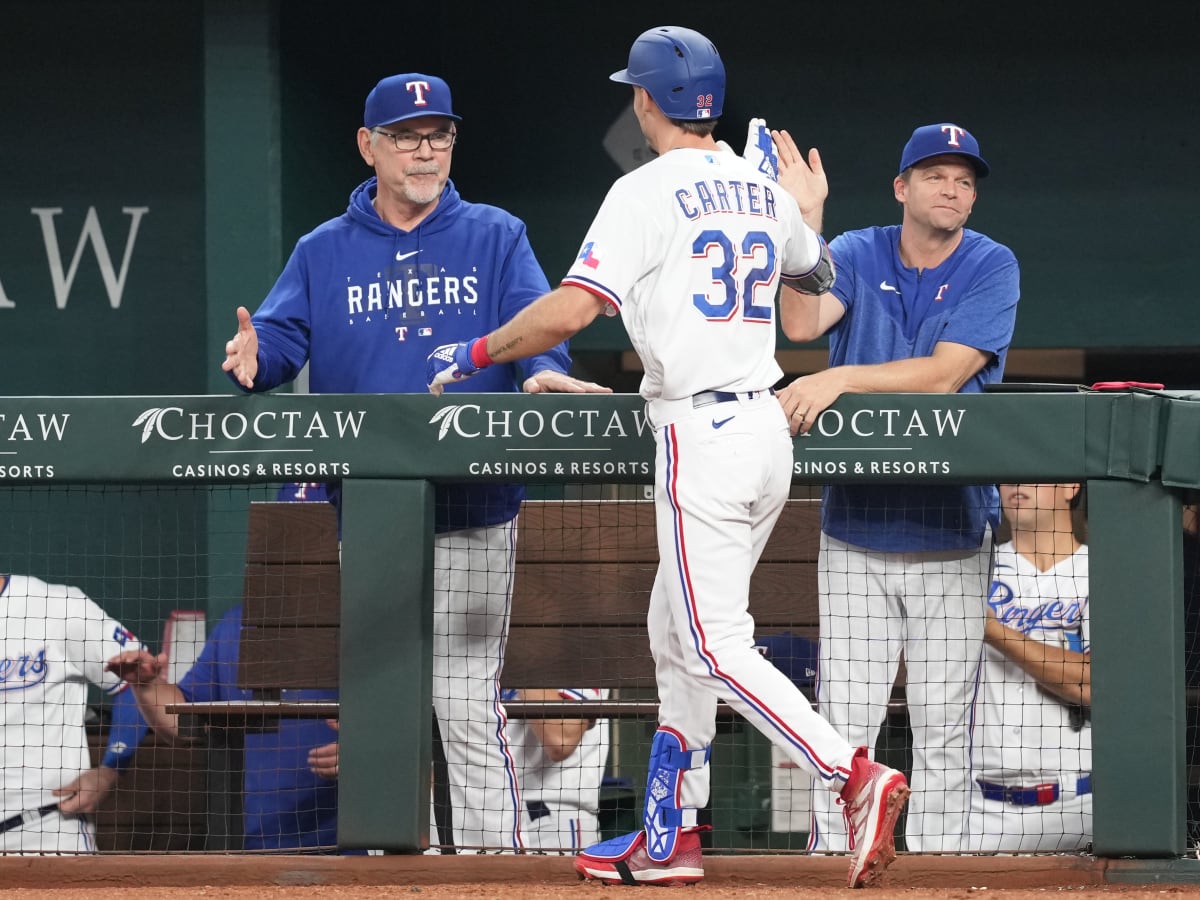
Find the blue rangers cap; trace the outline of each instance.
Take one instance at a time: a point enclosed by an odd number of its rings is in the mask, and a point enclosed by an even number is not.
[[[940,123],[918,127],[912,134],[903,151],[900,164],[900,172],[932,157],[951,154],[965,157],[973,166],[979,179],[985,177],[990,173],[990,167],[980,154],[978,142],[965,128],[951,123]]]
[[[366,99],[364,115],[364,126],[369,129],[421,116],[439,116],[462,120],[452,110],[450,89],[445,81],[438,77],[416,73],[393,75],[383,79],[373,88]]]

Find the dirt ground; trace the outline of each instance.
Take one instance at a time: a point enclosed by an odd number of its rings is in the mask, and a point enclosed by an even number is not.
[[[291,887],[207,886],[181,888],[149,887],[94,890],[85,888],[0,890],[0,898],[18,900],[154,900],[161,898],[206,898],[210,900],[280,900],[335,898],[339,900],[373,900],[377,898],[420,898],[424,900],[449,900],[454,897],[484,900],[530,897],[549,900],[618,900],[632,889],[581,883],[573,886],[556,885],[475,883],[471,884],[408,886],[295,886]],[[1047,894],[1069,891],[1096,896],[1107,895],[1115,900],[1164,900],[1164,895],[1181,894],[1200,896],[1200,886],[1057,888],[998,890],[974,888],[877,888],[866,894],[845,889],[811,888],[783,885],[736,885],[703,883],[669,890],[671,895],[682,896],[682,900],[707,900],[711,898],[796,898],[802,900],[825,898],[892,900],[957,900],[997,895],[997,900],[1047,900]],[[650,891],[652,898],[659,892]]]
[[[567,857],[537,856],[457,856],[315,857],[266,855],[150,854],[133,856],[103,855],[91,857],[0,857],[0,900],[158,900],[162,898],[219,898],[231,900],[365,900],[419,896],[424,900],[537,897],[547,900],[617,900],[631,889],[578,881]],[[686,898],[861,898],[920,900],[982,900],[999,893],[1006,900],[1045,900],[1047,894],[1077,893],[1110,895],[1116,900],[1164,900],[1164,895],[1193,894],[1200,900],[1200,860],[1105,860],[1079,856],[973,857],[902,855],[892,867],[883,886],[863,892],[845,888],[846,858],[793,855],[705,856],[705,882],[671,891]]]

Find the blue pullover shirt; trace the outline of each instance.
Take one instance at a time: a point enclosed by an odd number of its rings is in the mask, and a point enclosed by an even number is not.
[[[253,391],[267,391],[295,378],[307,361],[312,393],[426,393],[426,358],[437,346],[468,340],[495,331],[550,288],[532,251],[523,221],[496,207],[463,201],[452,182],[448,182],[434,211],[410,232],[383,222],[372,205],[378,183],[373,176],[353,191],[346,213],[321,225],[300,239],[278,280],[252,319],[259,339],[258,370]],[[499,524],[514,519],[525,493],[522,484],[459,484],[436,486],[435,530],[439,532]],[[464,384],[448,386],[447,393],[521,392],[524,379],[542,370],[567,373],[571,365],[566,343],[528,359],[489,367]]]
[[[938,341],[963,344],[991,355],[987,364],[961,388],[961,393],[982,393],[985,383],[1000,382],[1013,332],[1019,292],[1019,265],[1011,250],[980,233],[965,228],[958,248],[936,268],[921,270],[904,266],[899,255],[900,225],[845,232],[829,244],[838,273],[833,292],[847,310],[830,332],[830,366],[874,364],[931,355]],[[906,552],[980,548],[987,524],[994,530],[999,523],[999,503],[995,485],[885,484],[881,485],[831,485],[825,488],[822,509],[822,527],[827,535],[876,552]]]

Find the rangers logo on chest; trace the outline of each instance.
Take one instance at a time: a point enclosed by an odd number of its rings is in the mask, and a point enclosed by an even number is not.
[[[0,691],[10,691],[27,689],[45,681],[47,676],[49,667],[46,660],[46,651],[43,646],[34,654],[25,653],[18,656],[8,656],[0,661]]]

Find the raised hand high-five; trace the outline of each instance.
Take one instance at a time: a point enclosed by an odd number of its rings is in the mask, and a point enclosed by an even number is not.
[[[811,148],[806,159],[786,130],[777,130],[771,132],[777,155],[779,171],[777,180],[797,201],[806,223],[818,234],[822,231],[823,217],[823,208],[829,192],[828,182],[818,150]]]

